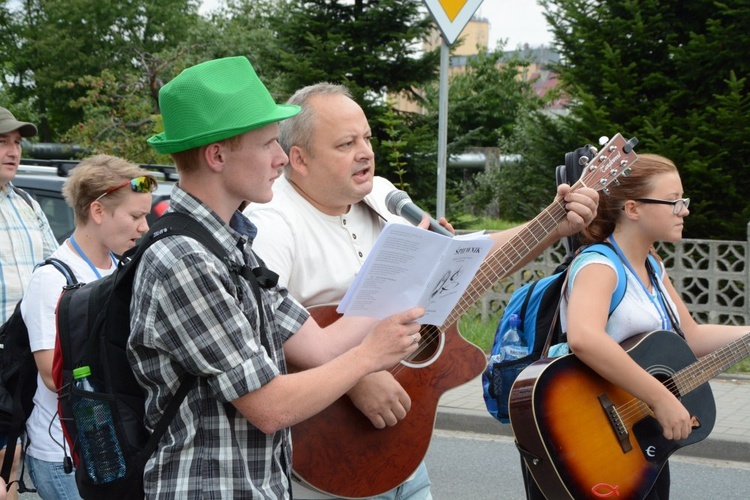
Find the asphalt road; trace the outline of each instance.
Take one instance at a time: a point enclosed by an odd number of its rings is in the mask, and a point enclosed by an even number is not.
[[[520,472],[519,456],[511,437],[451,431],[435,430],[426,459],[432,483],[433,500],[525,500]],[[672,483],[671,499],[680,500],[706,500],[718,498],[725,500],[746,500],[750,494],[750,463],[714,460],[674,455],[670,460]],[[37,494],[22,494],[20,500],[40,499]]]
[[[435,430],[426,459],[432,485],[432,495],[435,500],[500,500],[525,499],[520,469],[519,456],[511,438],[502,436]],[[705,500],[719,498],[723,500],[745,500],[750,497],[750,463],[722,461],[680,456],[673,456],[670,460],[670,466],[672,482],[671,497],[676,500]]]

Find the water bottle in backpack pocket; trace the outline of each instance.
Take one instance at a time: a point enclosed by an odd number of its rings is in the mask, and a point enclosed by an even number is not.
[[[493,405],[494,414],[501,422],[508,423],[508,409],[509,393],[513,383],[520,373],[535,360],[530,351],[528,340],[523,330],[521,318],[518,314],[511,314],[507,323],[501,322],[498,328],[506,327],[504,334],[499,331],[496,335],[499,341],[493,348],[488,367],[489,378],[486,382],[485,394],[490,396],[490,400]]]
[[[503,423],[509,423],[509,400],[510,392],[514,382],[521,372],[539,358],[531,354],[528,354],[522,358],[514,359],[492,364],[491,372],[491,377],[487,390],[492,398],[495,412],[494,416]]]
[[[516,314],[511,314],[509,321],[509,327],[503,334],[501,341],[501,347],[498,353],[491,356],[491,362],[496,363],[513,361],[526,356],[529,352],[527,344],[524,339],[520,336],[521,332],[521,323],[520,316]]]
[[[121,444],[117,435],[112,412],[112,402],[108,395],[97,391],[90,381],[91,370],[87,365],[73,370],[74,383],[71,393],[71,405],[76,427],[78,432],[77,436],[80,453],[80,459],[79,468],[83,469],[89,480],[95,484],[102,484],[111,482],[126,476],[126,463]]]

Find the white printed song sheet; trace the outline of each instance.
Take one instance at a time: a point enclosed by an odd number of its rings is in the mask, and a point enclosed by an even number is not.
[[[425,315],[417,321],[424,324],[442,325],[468,286],[493,244],[488,235],[482,232],[458,236],[451,238],[413,226],[389,223],[384,228],[372,250],[337,309],[339,313],[346,315],[375,317],[380,319],[416,306],[425,307]]]

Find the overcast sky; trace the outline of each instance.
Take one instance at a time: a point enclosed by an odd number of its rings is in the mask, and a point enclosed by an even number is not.
[[[496,43],[500,39],[507,39],[505,49],[513,49],[520,45],[527,43],[532,47],[543,45],[550,46],[552,35],[548,32],[546,22],[542,14],[542,9],[535,0],[483,0],[477,11],[478,15],[488,19],[490,23],[490,48],[494,48]],[[204,12],[220,4],[222,0],[204,0],[200,11]]]
[[[488,19],[490,23],[490,48],[494,48],[496,41],[500,39],[507,39],[505,49],[513,49],[520,45],[527,43],[532,47],[543,45],[549,46],[553,37],[548,31],[548,26],[543,16],[543,9],[537,4],[536,0],[484,0],[477,10],[477,14]]]

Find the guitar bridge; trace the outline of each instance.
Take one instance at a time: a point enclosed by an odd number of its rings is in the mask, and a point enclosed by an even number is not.
[[[630,452],[632,449],[632,445],[629,438],[630,435],[617,410],[614,404],[604,392],[597,397],[604,411],[622,449],[624,453]]]

